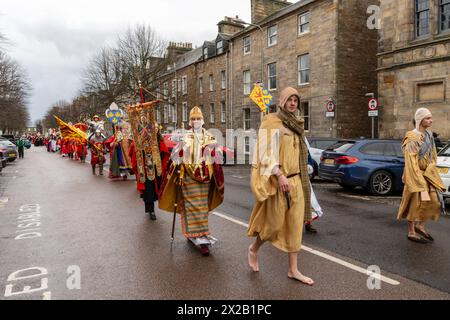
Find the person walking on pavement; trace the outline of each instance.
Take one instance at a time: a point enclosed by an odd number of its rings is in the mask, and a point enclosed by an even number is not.
[[[159,208],[166,211],[179,213],[181,217],[182,231],[185,237],[201,250],[202,255],[207,256],[210,252],[210,247],[217,240],[210,236],[208,217],[210,212],[216,208],[224,201],[224,178],[221,163],[217,160],[223,157],[216,153],[217,145],[215,138],[203,128],[204,120],[203,115],[199,107],[193,107],[190,113],[190,124],[193,128],[186,131],[181,142],[172,150],[172,163],[167,176],[163,183],[161,195],[159,202]]]
[[[442,193],[446,189],[440,177],[436,166],[437,156],[436,149],[432,134],[429,129],[432,125],[433,121],[431,112],[425,108],[419,108],[415,114],[415,129],[406,133],[402,146],[405,162],[403,181],[405,185],[401,202],[397,217],[398,220],[403,219],[408,219],[408,234],[407,238],[411,241],[419,243],[428,243],[434,241],[433,237],[425,230],[425,223],[430,220],[437,221],[442,210],[443,202]]]
[[[96,176],[96,166],[98,163],[99,167],[99,175],[103,175],[103,165],[105,162],[105,158],[106,150],[104,144],[104,139],[102,135],[100,130],[97,129],[94,136],[90,139],[91,145],[91,158],[92,174]]]
[[[24,158],[24,152],[25,142],[25,138],[23,135],[16,143],[18,149],[19,157],[20,158]]]
[[[251,176],[251,189],[257,201],[251,216],[247,234],[251,237],[256,237],[256,241],[248,247],[248,263],[254,272],[259,272],[259,265],[257,255],[260,248],[266,241],[270,241],[275,247],[288,254],[289,266],[287,274],[289,278],[311,286],[315,282],[310,278],[305,276],[298,270],[298,253],[301,248],[304,221],[312,221],[311,197],[310,182],[307,168],[308,150],[304,138],[304,120],[299,118],[295,114],[300,104],[300,97],[297,91],[293,88],[288,87],[281,92],[278,108],[278,112],[267,115],[263,120],[258,135],[256,158],[253,162]]]

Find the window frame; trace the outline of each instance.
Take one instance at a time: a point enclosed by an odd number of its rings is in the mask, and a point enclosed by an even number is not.
[[[297,57],[298,63],[298,84],[299,86],[308,85],[310,84],[310,69],[311,71],[310,62],[310,55],[309,53],[305,53],[305,54],[300,55]],[[307,68],[302,69],[301,62],[302,57],[308,57],[308,64]],[[302,76],[303,72],[307,72],[307,77],[308,81],[306,82],[302,82]]]
[[[251,54],[251,36],[249,35],[250,36],[243,37],[243,54],[246,55]],[[246,39],[248,39],[248,43],[246,46]],[[246,51],[246,49],[248,46],[248,51]]]
[[[423,0],[428,4],[428,8],[426,9],[420,10],[418,9],[420,0],[414,0],[415,23],[415,37],[418,38],[422,38],[430,36],[430,31],[431,33],[430,26],[430,13],[431,11],[430,0]],[[427,25],[426,30],[427,28],[427,33],[425,34],[419,34],[421,28],[419,28],[419,22],[424,19],[419,19],[419,15],[424,12],[427,12]]]
[[[312,12],[308,11],[298,15],[298,34],[299,36],[304,35],[310,33],[311,29],[311,13]],[[306,16],[310,16],[309,17],[308,21],[302,24],[301,21],[302,18]],[[303,31],[302,33],[302,27],[304,26],[307,25],[308,27],[307,31]]]
[[[212,92],[214,91],[214,78],[213,74],[210,74],[209,77],[209,91]]]
[[[209,52],[209,48],[208,47],[204,47],[203,50],[203,56],[205,60],[208,59],[209,55],[208,56]]]
[[[300,103],[299,107],[301,118],[302,116],[305,121],[305,126],[304,128],[305,132],[309,132],[311,129],[311,104],[309,100],[304,100],[306,101],[300,101]],[[305,109],[304,105],[306,104],[307,106],[307,108],[308,112],[306,116],[305,114]]]
[[[186,75],[182,77],[181,82],[181,90],[183,95],[186,95],[188,93],[187,86],[187,77]]]
[[[203,94],[203,77],[199,77],[199,94]]]
[[[221,123],[226,123],[226,105],[225,101],[221,101]]]
[[[267,87],[269,91],[272,91],[277,90],[277,64],[278,63],[275,62],[267,64]],[[270,66],[273,66],[271,65],[275,65],[275,75],[270,76]],[[275,78],[275,87],[272,87],[271,84],[271,79],[274,78]]]
[[[250,95],[251,93],[251,73],[250,69],[248,70],[244,70],[243,73],[243,84],[244,86],[243,91],[244,95]],[[246,76],[248,73],[248,82],[246,82]]]
[[[182,105],[182,122],[187,122],[188,120],[188,106],[187,102],[183,102]]]
[[[226,72],[227,71],[223,70],[221,72],[221,89],[224,90],[226,89]]]
[[[214,103],[210,103],[210,123],[213,124],[215,123],[215,105]]]
[[[442,33],[449,33],[450,31],[450,25],[449,20],[450,22],[450,13],[448,17],[447,17],[449,21],[446,21],[446,22],[449,26],[448,28],[443,29],[443,22],[442,18],[444,13],[443,9],[445,6],[449,6],[450,9],[450,0],[438,0],[440,2],[438,3],[439,9],[439,13],[438,11],[439,17],[439,32]],[[443,2],[445,1],[445,3]]]
[[[271,47],[277,45],[278,41],[278,25],[276,24],[273,25],[268,27],[267,30],[267,43],[268,47]],[[270,35],[270,30],[272,29],[275,28],[275,30],[274,34]],[[271,43],[271,41],[274,37],[275,39],[274,43]]]
[[[223,53],[224,51],[224,41],[222,40],[220,40],[216,42],[216,54],[218,55]],[[219,43],[221,43],[221,45],[219,48]]]
[[[251,129],[251,115],[250,108],[244,108],[243,111],[243,127],[244,131],[247,131]],[[246,115],[248,112],[248,118],[247,120]],[[248,127],[246,124],[248,121]]]

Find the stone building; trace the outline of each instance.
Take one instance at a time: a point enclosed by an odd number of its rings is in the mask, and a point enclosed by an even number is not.
[[[285,1],[263,0],[251,0],[253,25],[235,35],[232,39],[231,59],[232,91],[230,95],[232,103],[231,127],[258,128],[261,117],[258,109],[250,99],[249,94],[254,82],[262,81],[274,97],[272,111],[276,110],[275,104],[282,89],[288,86],[298,89],[302,99],[301,104],[302,113],[306,121],[306,128],[311,136],[357,137],[370,135],[371,129],[367,111],[367,100],[366,93],[375,92],[377,88],[376,69],[377,31],[367,28],[367,7],[378,2],[373,0],[302,0],[292,4]],[[326,118],[326,104],[330,98],[338,106],[334,118]]]
[[[252,11],[252,22],[227,17],[218,24],[218,34],[215,40],[205,42],[198,49],[192,49],[192,45],[171,43],[168,50],[175,63],[160,79],[160,94],[166,93],[169,102],[159,113],[165,129],[180,128],[182,124],[187,125],[186,115],[195,104],[204,108],[205,128],[218,128],[224,136],[227,129],[254,132],[260,126],[261,114],[249,96],[255,82],[262,81],[274,97],[271,111],[275,111],[279,93],[287,85],[298,89],[302,98],[301,111],[306,121],[306,128],[310,136],[358,137],[371,135],[370,120],[367,114],[367,92],[377,92],[377,30],[370,30],[367,26],[367,7],[378,2],[373,0],[302,0],[293,4],[280,0],[250,0]],[[329,99],[333,100],[337,107],[334,118],[326,118],[326,105]],[[246,138],[244,142],[247,155],[250,148],[250,139]],[[189,51],[183,54],[183,48]]]
[[[392,138],[402,138],[406,131],[413,128],[412,121],[416,108],[425,107],[430,109],[434,117],[433,131],[440,133],[442,138],[450,140],[450,107],[449,103],[450,87],[450,1],[444,0],[381,0],[381,24],[378,54],[378,80],[380,104],[382,108],[379,128],[381,137]]]

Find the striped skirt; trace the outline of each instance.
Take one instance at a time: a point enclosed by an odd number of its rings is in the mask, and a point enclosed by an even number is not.
[[[184,177],[184,182],[182,188],[184,207],[181,214],[182,230],[185,237],[194,238],[209,235],[208,226],[208,199],[209,183],[200,183],[191,178],[187,173]]]

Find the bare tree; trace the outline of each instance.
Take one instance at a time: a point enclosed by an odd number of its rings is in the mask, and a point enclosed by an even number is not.
[[[27,100],[31,90],[31,86],[25,71],[21,67],[21,66],[12,60],[4,53],[0,52],[0,128],[2,131],[17,130],[25,129],[29,120],[29,114],[27,108]]]
[[[139,82],[147,89],[154,91],[157,77],[166,67],[167,63],[164,55],[167,45],[165,41],[161,40],[149,26],[141,25],[137,25],[136,27],[128,29],[118,40],[118,49],[122,63],[125,72],[124,79],[129,91],[134,93],[137,91]]]
[[[118,102],[127,91],[127,87],[124,81],[124,77],[125,73],[118,50],[110,48],[104,48],[92,58],[88,66],[84,71],[83,78],[83,85],[82,94],[87,95],[96,94],[97,102],[106,106],[115,101]]]

